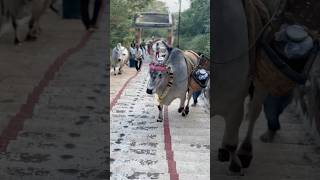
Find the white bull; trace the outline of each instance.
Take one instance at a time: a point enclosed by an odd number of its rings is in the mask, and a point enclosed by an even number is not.
[[[0,20],[8,19],[12,19],[11,20],[14,30],[14,42],[16,45],[21,43],[21,39],[19,37],[17,19],[20,14],[26,6],[31,5],[31,18],[29,22],[29,31],[27,36],[27,40],[35,40],[36,38],[36,33],[39,33],[39,28],[40,30],[39,23],[40,19],[48,7],[51,7],[51,9],[54,9],[52,5],[57,1],[55,0],[0,0]]]
[[[116,75],[116,69],[118,69],[118,74],[122,74],[122,69],[124,65],[128,63],[129,57],[129,51],[119,43],[118,43],[116,47],[112,50],[111,64],[114,71],[114,75]]]

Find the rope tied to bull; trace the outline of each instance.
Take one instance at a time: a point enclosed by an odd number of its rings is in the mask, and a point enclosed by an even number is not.
[[[158,102],[161,103],[163,100],[167,95],[173,84],[174,76],[172,70],[171,72],[171,68],[169,68],[168,71],[169,71],[168,74],[169,72],[169,77],[166,89],[165,89],[161,95],[156,96]]]

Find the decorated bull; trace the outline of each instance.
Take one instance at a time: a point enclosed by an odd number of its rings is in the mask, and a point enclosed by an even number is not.
[[[158,107],[159,111],[159,115],[157,121],[160,122],[163,120],[162,110],[164,105],[169,106],[171,102],[177,98],[181,99],[180,100],[180,106],[178,112],[185,116],[189,111],[188,103],[185,108],[186,94],[189,88],[188,101],[192,95],[193,89],[194,88],[190,88],[190,81],[192,78],[191,74],[195,69],[199,63],[200,59],[198,55],[191,51],[183,51],[179,49],[169,47],[163,42],[167,49],[167,53],[165,57],[160,57],[157,61],[153,61],[149,66],[150,79],[148,83],[147,90],[147,94],[156,94],[159,103]]]
[[[114,75],[116,75],[117,74],[116,71],[118,68],[118,74],[123,74],[122,73],[122,70],[123,66],[127,64],[129,59],[129,52],[126,48],[121,45],[121,43],[118,43],[116,47],[112,50],[111,64],[114,71]]]

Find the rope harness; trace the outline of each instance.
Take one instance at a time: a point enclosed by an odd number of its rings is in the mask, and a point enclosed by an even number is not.
[[[174,75],[173,77],[173,72],[169,71],[169,78],[166,89],[164,91],[160,96],[158,94],[157,99],[157,100],[160,104],[163,100],[167,95],[173,84],[173,79]]]

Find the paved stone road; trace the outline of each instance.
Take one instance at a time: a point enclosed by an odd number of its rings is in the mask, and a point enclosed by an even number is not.
[[[32,88],[38,83],[42,86],[41,78],[52,79],[40,95],[39,100],[29,98],[27,102],[37,102],[35,108],[24,106],[27,110],[33,109],[31,116],[22,114],[23,118],[9,126],[2,126],[11,131],[2,132],[1,141],[9,139],[9,143],[5,151],[0,153],[0,180],[42,180],[107,179],[107,160],[109,144],[107,140],[108,134],[106,114],[107,113],[106,80],[108,76],[105,71],[106,53],[106,32],[103,25],[100,30],[93,34],[81,51],[75,53],[73,49],[69,49],[66,53],[74,53],[70,56],[62,55],[59,59],[65,59],[66,61],[53,78],[50,73],[43,77],[45,71],[50,65],[49,56],[53,60],[67,48],[73,47],[83,37],[83,28],[80,21],[64,21],[53,24],[50,33],[43,33],[43,39],[50,39],[59,46],[44,50],[39,47],[50,48],[50,43],[40,44],[30,44],[23,48],[18,47],[12,48],[14,60],[21,62],[11,65],[15,67],[24,65],[23,60],[34,69],[39,74],[25,79],[19,76],[12,84],[14,90],[18,90],[17,85],[25,85],[29,88],[22,86],[21,93],[25,94],[18,98],[16,107],[20,107],[26,101],[28,92],[41,90]],[[1,44],[1,48],[11,47],[7,44]],[[105,23],[105,13],[101,22]],[[11,98],[12,94],[4,94]],[[17,132],[17,138],[14,134],[10,132]],[[61,25],[60,29],[53,27]],[[13,107],[12,112],[18,112]],[[10,80],[5,81],[10,85]],[[24,80],[30,80],[23,84]],[[2,108],[1,111],[8,112]],[[53,69],[57,66],[52,65]],[[49,54],[41,54],[45,52]]]
[[[168,108],[168,120],[163,123],[156,122],[156,118],[158,114],[154,97],[146,94],[146,86],[148,79],[148,67],[144,65],[142,71],[128,83],[119,99],[112,109],[111,116],[111,142],[110,151],[112,179],[159,179],[163,180],[170,179],[193,180],[209,180],[210,165],[209,161],[210,157],[209,144],[209,115],[201,99],[198,107],[191,108],[190,115],[186,118],[182,117],[177,111],[179,101],[174,101]],[[134,75],[135,68],[127,69],[125,73],[121,76],[111,77],[111,87]],[[173,157],[170,154],[172,149]],[[166,131],[167,127],[171,129]]]
[[[39,82],[48,68],[58,56],[68,49],[78,43],[84,32],[82,24],[79,20],[62,20],[61,18],[49,11],[42,19],[41,23],[43,30],[39,39],[35,42],[26,42],[19,46],[14,46],[13,41],[13,32],[11,31],[4,34],[0,38],[0,108],[0,133],[8,123],[9,119],[13,117],[15,113],[19,111],[20,106],[26,101],[28,95]],[[20,30],[21,34],[21,37],[25,35],[27,29],[26,25],[22,25]]]
[[[275,142],[271,144],[269,143],[263,143],[259,140],[259,136],[266,130],[266,121],[263,112],[257,122],[254,135],[254,158],[250,168],[246,169],[243,177],[234,177],[227,175],[229,163],[222,163],[217,161],[217,151],[220,145],[224,127],[224,121],[220,118],[213,118],[213,133],[210,135],[214,142],[213,147],[214,150],[212,155],[215,160],[213,163],[213,175],[212,179],[217,180],[233,180],[237,179],[242,180],[291,180],[317,180],[320,176],[320,147],[317,147],[310,138],[304,128],[300,118],[296,112],[295,105],[293,104],[289,106],[281,117],[281,123],[282,129],[276,137]],[[243,139],[247,125],[246,121],[242,126],[240,134],[242,139]]]

